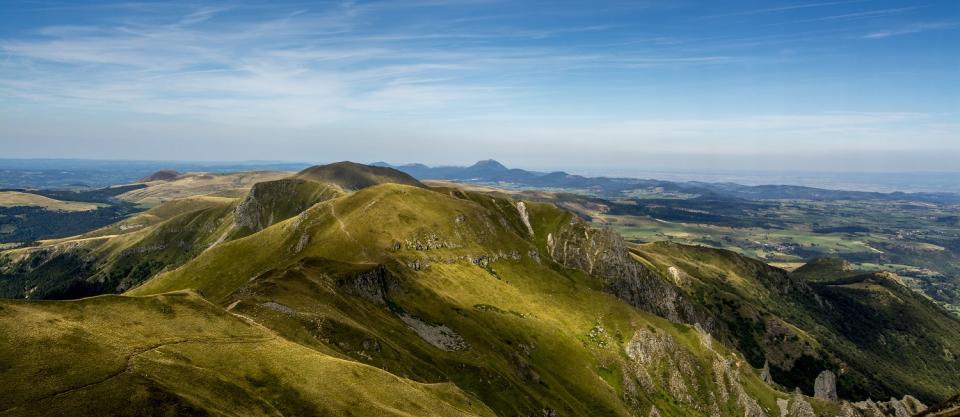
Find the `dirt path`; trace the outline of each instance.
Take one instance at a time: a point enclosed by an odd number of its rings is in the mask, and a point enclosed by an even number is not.
[[[332,216],[337,221],[340,231],[344,233],[347,237],[351,241],[358,247],[365,258],[369,258],[366,247],[353,237],[347,229],[345,224],[342,220],[337,214],[333,203],[329,204],[329,205]]]
[[[154,351],[163,347],[168,346],[190,343],[210,343],[217,344],[240,343],[259,343],[274,340],[276,336],[270,337],[242,337],[208,338],[180,339],[158,343],[136,350],[127,356],[124,367],[106,376],[95,381],[78,386],[62,390],[55,393],[38,398],[28,400],[21,404],[0,411],[0,413],[6,413],[31,404],[66,395],[92,387],[109,381],[127,372],[132,368],[134,360],[141,355]]]

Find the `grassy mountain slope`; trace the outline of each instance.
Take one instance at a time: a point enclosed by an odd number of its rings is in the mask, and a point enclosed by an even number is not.
[[[263,182],[254,185],[237,207],[235,214],[235,222],[241,234],[247,234],[261,230],[275,223],[297,215],[316,203],[340,196],[344,193],[339,187],[314,181],[295,178],[286,178],[279,180]]]
[[[129,269],[155,260],[159,273],[122,295],[66,302],[0,301],[0,329],[26,337],[0,349],[0,380],[19,387],[0,397],[0,415],[57,415],[68,409],[89,410],[94,414],[134,414],[137,409],[176,414],[331,415],[355,414],[457,415],[752,416],[870,415],[870,409],[917,408],[914,401],[850,404],[787,394],[796,386],[810,394],[813,377],[826,368],[839,372],[842,395],[917,393],[935,399],[951,389],[952,358],[936,368],[933,346],[954,341],[955,323],[935,315],[928,300],[912,297],[885,282],[822,279],[816,283],[726,251],[667,244],[629,246],[613,231],[590,229],[573,214],[548,204],[530,203],[450,188],[431,189],[406,184],[392,172],[371,176],[367,169],[337,163],[335,168],[307,169],[315,174],[257,185],[243,200],[207,196],[171,202],[88,236],[47,243],[44,252],[56,247],[81,259],[96,259],[91,274],[114,289],[137,285]],[[68,261],[57,270],[54,256],[34,263],[29,252],[3,252],[23,257],[10,264],[40,272],[32,277],[75,277]],[[895,338],[886,352],[850,335],[871,328]],[[908,331],[897,325],[895,316],[935,321]],[[764,383],[760,368],[767,361],[777,384]],[[882,288],[885,304],[862,294]],[[906,368],[927,366],[914,380]],[[918,356],[899,365],[893,358],[908,354]],[[21,386],[27,381],[39,381],[35,390]],[[315,181],[333,177],[333,185]]]
[[[214,245],[248,234],[295,215],[313,204],[342,194],[338,187],[300,179],[282,179],[255,184],[243,199],[209,196],[194,196],[171,201],[112,225],[79,236],[42,242],[41,246],[18,249],[0,253],[0,296],[16,298],[73,298],[122,291],[140,283],[165,268],[182,264]]]
[[[0,327],[4,334],[18,333],[18,343],[0,343],[0,377],[6,384],[0,399],[0,415],[18,416],[61,415],[234,415],[259,416],[302,415],[410,416],[415,415],[461,416],[493,416],[487,408],[450,384],[422,384],[397,377],[379,369],[326,355],[276,336],[271,331],[238,318],[190,293],[174,293],[142,298],[105,296],[67,302],[0,301]]]
[[[344,161],[336,163],[311,167],[299,172],[295,177],[335,185],[345,190],[352,191],[383,183],[394,183],[420,187],[425,186],[406,173],[390,168],[371,166]]]
[[[942,400],[960,389],[960,383],[953,376],[960,373],[960,366],[953,352],[960,343],[960,321],[928,299],[884,274],[851,275],[840,262],[829,260],[816,261],[792,274],[727,251],[660,242],[633,246],[634,252],[663,275],[671,277],[700,304],[706,306],[717,321],[718,335],[738,348],[753,366],[761,366],[768,361],[774,381],[789,388],[798,387],[808,393],[813,393],[813,381],[822,370],[838,372],[838,391],[844,399],[883,398],[910,393],[930,402]]]
[[[187,173],[170,180],[152,181],[146,184],[147,187],[126,192],[118,196],[120,200],[150,207],[174,200],[194,196],[220,193],[227,196],[236,197],[241,196],[256,183],[281,179],[290,176],[290,172],[261,171],[224,174],[206,173]]]
[[[531,228],[527,228],[514,202],[457,191],[444,193],[387,183],[318,204],[302,214],[250,236],[219,245],[177,269],[163,273],[128,293],[140,296],[193,288],[210,300],[265,325],[285,337],[320,351],[369,364],[421,382],[451,382],[476,396],[500,415],[646,415],[653,406],[663,415],[752,415],[778,409],[777,400],[791,399],[760,382],[757,371],[701,331],[640,312],[603,291],[595,278],[561,267],[545,257],[548,232],[571,220],[570,214],[546,205],[527,206]]]
[[[175,265],[186,261],[213,244],[232,225],[232,212],[237,200],[223,198],[195,197],[150,210],[116,224],[81,236],[45,242],[39,246],[0,252],[0,292],[4,297],[21,298],[72,298],[121,291],[143,280],[169,265]]]
[[[53,211],[88,211],[96,209],[103,206],[102,204],[81,202],[58,200],[36,194],[13,191],[0,191],[0,207],[33,206],[42,208]]]

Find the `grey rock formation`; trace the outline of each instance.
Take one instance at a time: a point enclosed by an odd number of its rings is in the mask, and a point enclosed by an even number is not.
[[[525,203],[521,201],[517,201],[516,205],[519,215],[528,232],[531,237],[534,236],[534,231],[530,222],[529,214],[526,207]]]
[[[575,217],[557,232],[547,236],[548,253],[553,260],[566,267],[576,269],[601,278],[604,283],[604,290],[614,295],[635,307],[674,321],[690,324],[701,323],[706,331],[713,334],[714,330],[713,320],[708,314],[696,310],[692,305],[671,282],[641,264],[632,257],[622,237],[611,229],[595,229]]]
[[[840,409],[842,417],[911,417],[927,410],[926,406],[915,398],[907,394],[900,400],[893,398],[885,402],[876,402],[872,400],[867,400],[854,403],[843,402]]]
[[[795,393],[789,403],[788,411],[787,415],[790,417],[816,417],[816,413],[810,403],[806,401],[802,395]]]
[[[291,178],[262,182],[254,185],[243,200],[238,205],[235,210],[234,222],[239,229],[250,233],[259,231],[271,225],[297,215],[317,203],[334,197],[339,193],[329,186],[306,180]]]
[[[836,376],[832,371],[826,370],[817,375],[814,385],[814,397],[820,399],[831,401],[837,401],[838,399],[836,389]]]
[[[349,277],[338,280],[338,285],[345,288],[349,293],[359,296],[377,304],[383,305],[386,304],[388,293],[397,283],[393,275],[390,274],[389,270],[381,265],[369,270],[356,273]]]
[[[765,360],[763,368],[762,368],[760,376],[762,381],[768,385],[776,387],[778,385],[774,381],[770,372],[769,362]]]
[[[468,345],[461,336],[445,325],[434,325],[426,322],[418,318],[404,313],[400,315],[400,319],[403,321],[423,339],[432,345],[444,351],[458,351],[468,349]]]

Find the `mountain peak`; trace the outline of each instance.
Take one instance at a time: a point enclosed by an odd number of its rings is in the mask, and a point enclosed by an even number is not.
[[[335,184],[346,190],[356,190],[383,183],[394,183],[424,188],[424,185],[409,175],[392,168],[367,165],[346,161],[326,165],[314,166],[306,169],[297,174],[296,177],[324,183],[330,183]]]
[[[489,170],[508,170],[508,168],[499,162],[493,159],[489,159],[485,160],[480,160],[470,167],[475,168]]]

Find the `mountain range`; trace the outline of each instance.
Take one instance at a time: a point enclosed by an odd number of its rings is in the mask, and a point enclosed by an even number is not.
[[[603,197],[621,196],[624,191],[644,189],[704,196],[720,196],[752,200],[765,199],[852,200],[909,200],[951,204],[960,203],[960,195],[946,192],[927,192],[913,193],[895,192],[889,193],[824,189],[791,185],[764,185],[750,186],[733,183],[717,183],[696,181],[684,182],[618,177],[589,177],[567,173],[562,171],[541,172],[510,168],[492,159],[480,161],[468,167],[449,166],[431,167],[418,163],[399,165],[392,165],[385,162],[376,162],[371,165],[397,169],[419,179],[438,179],[480,183],[491,183],[516,187],[570,189],[587,189]]]
[[[0,343],[0,416],[84,415],[629,416],[901,416],[917,414],[960,391],[960,320],[887,273],[856,273],[837,260],[818,260],[791,273],[729,251],[670,243],[631,244],[611,230],[592,228],[576,215],[552,204],[446,186],[428,187],[412,171],[344,162],[308,168],[288,177],[260,182],[241,195],[199,195],[176,199],[92,232],[0,252],[0,296],[0,334],[7,343]],[[553,174],[514,173],[493,161],[445,173],[451,179],[546,177]],[[928,415],[949,415],[942,406]],[[569,181],[612,181],[579,177]]]

